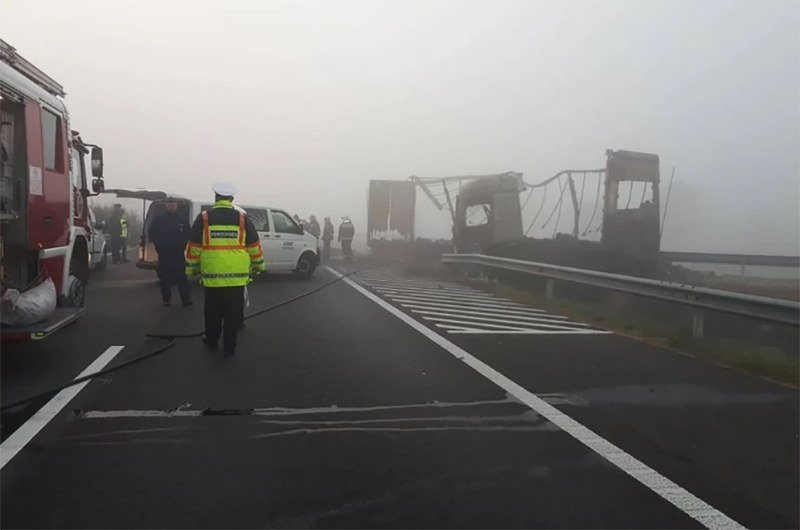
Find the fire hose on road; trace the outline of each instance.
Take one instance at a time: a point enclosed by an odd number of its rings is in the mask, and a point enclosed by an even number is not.
[[[114,366],[74,379],[69,382],[14,402],[9,404],[5,404],[0,407],[0,411],[4,411],[18,407],[32,401],[46,398],[72,386],[118,371],[165,352],[174,347],[179,339],[202,337],[203,331],[193,333],[183,334],[171,334],[145,333],[146,338],[164,339],[170,341],[159,347]],[[246,320],[265,314],[310,296],[331,285],[367,269],[367,267],[346,273],[326,282],[315,288],[245,316]]]

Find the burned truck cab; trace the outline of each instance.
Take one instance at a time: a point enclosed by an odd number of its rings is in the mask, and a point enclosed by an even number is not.
[[[525,187],[521,174],[512,172],[474,180],[462,186],[457,196],[453,226],[453,242],[457,253],[478,253],[486,244],[523,237],[523,230],[519,194]]]
[[[629,256],[647,260],[656,259],[660,250],[659,201],[659,157],[654,154],[620,150],[606,150],[607,160],[601,242],[605,247],[620,251]],[[626,193],[620,193],[621,186],[624,190],[627,185]],[[633,204],[632,197],[637,201]]]

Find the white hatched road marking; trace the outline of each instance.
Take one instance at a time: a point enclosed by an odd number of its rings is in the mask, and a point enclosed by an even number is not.
[[[476,305],[478,306],[458,304],[465,309],[477,309],[482,312],[502,314],[523,315],[527,315],[537,317],[546,317],[556,319],[566,319],[568,318],[560,315],[551,315],[541,310],[510,306],[500,306],[497,308],[487,308],[485,304]],[[453,307],[453,304],[442,302],[435,302],[419,300],[412,298],[408,298],[409,302],[404,302],[400,305],[415,305],[423,307],[442,308],[448,308]],[[403,297],[391,297],[395,300],[403,300]]]
[[[575,324],[568,322],[564,322],[559,325],[552,322],[530,322],[506,319],[494,318],[488,321],[492,323],[509,324],[524,329],[534,328],[539,329],[575,330]],[[411,312],[422,314],[424,318],[435,321],[440,317],[458,319],[467,324],[474,322],[474,325],[479,325],[487,321],[486,317],[457,314],[459,313],[439,312],[415,311]],[[591,328],[583,328],[584,331],[598,333],[598,331]]]
[[[538,314],[534,315],[528,314],[524,314],[508,311],[491,311],[454,308],[451,306],[444,306],[434,307],[415,304],[410,304],[402,303],[399,305],[420,313],[442,311],[453,313],[468,315],[488,316],[496,316],[500,318],[505,318],[530,322],[540,322],[557,324],[566,320],[566,317],[546,314]],[[579,323],[569,323],[573,325],[587,327],[591,325]]]
[[[433,330],[423,325],[407,314],[349,278],[342,275],[330,267],[325,268],[361,294],[436,344],[456,358],[542,416],[594,452],[621,470],[687,515],[709,529],[730,530],[739,530],[745,528],[736,521],[607,440],[547,402],[542,397],[531,392],[472,355]]]
[[[485,334],[489,333],[520,334],[606,334],[610,332],[597,329],[588,324],[572,322],[565,316],[551,315],[540,309],[533,309],[479,290],[446,283],[437,283],[391,278],[385,279],[374,276],[359,277],[358,280],[383,296],[447,333],[462,334]]]
[[[434,298],[425,296],[399,295],[391,295],[390,298],[400,301],[413,302],[420,301],[446,303],[449,302],[453,304],[454,300],[444,297],[436,297]],[[503,303],[500,299],[495,302],[477,302],[458,301],[458,306],[470,306],[480,308],[489,307],[487,308],[504,309],[515,309],[519,307],[507,303]],[[533,312],[542,313],[543,311],[539,310]],[[520,307],[518,309],[524,309],[526,308]]]

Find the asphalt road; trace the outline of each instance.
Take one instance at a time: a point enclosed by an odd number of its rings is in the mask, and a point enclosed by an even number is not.
[[[3,454],[40,417],[43,428],[8,461],[0,475],[3,528],[501,527],[728,528],[800,527],[798,471],[798,391],[485,295],[473,289],[376,268],[363,271],[303,299],[247,322],[235,358],[204,350],[199,339],[183,339],[166,353],[89,383],[58,411],[44,400],[2,414]],[[2,402],[8,403],[73,378],[100,357],[113,366],[164,343],[143,337],[144,332],[189,333],[201,328],[202,294],[197,290],[195,308],[161,307],[154,275],[123,264],[94,275],[88,294],[89,311],[83,319],[45,341],[2,346]],[[335,278],[335,273],[321,268],[309,282],[287,277],[264,277],[250,287],[251,312],[290,298]],[[336,263],[338,271],[352,271],[360,265]],[[54,413],[33,415],[41,406]]]

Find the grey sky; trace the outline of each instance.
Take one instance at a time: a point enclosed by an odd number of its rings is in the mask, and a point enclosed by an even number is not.
[[[0,35],[65,86],[74,127],[105,148],[108,186],[162,187],[204,198],[213,180],[232,180],[240,187],[242,202],[278,204],[303,215],[350,214],[365,229],[367,180],[518,170],[536,182],[566,167],[601,167],[606,148],[649,151],[661,155],[664,193],[672,166],[678,167],[662,246],[667,249],[798,254],[800,183],[800,8],[796,1],[448,1],[278,2],[158,1],[112,2],[0,0]],[[428,235],[447,235],[446,216]]]

